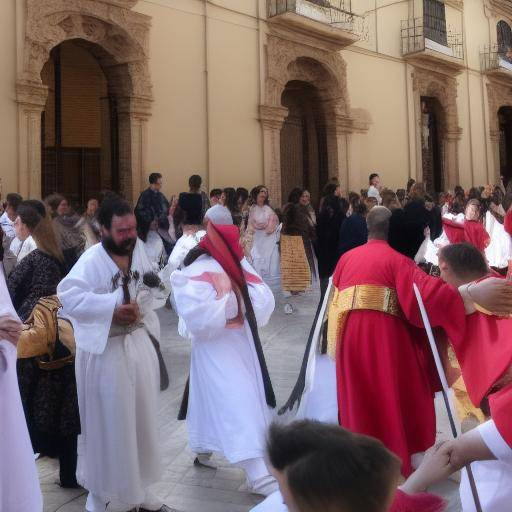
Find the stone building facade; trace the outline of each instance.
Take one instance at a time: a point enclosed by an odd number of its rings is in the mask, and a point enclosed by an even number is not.
[[[387,186],[401,188],[409,178],[425,181],[431,193],[460,185],[464,187],[512,179],[512,3],[504,0],[18,0],[0,5],[1,74],[0,79],[0,140],[3,164],[0,168],[3,194],[16,190],[26,197],[38,197],[54,191],[66,192],[77,204],[112,187],[133,200],[146,185],[148,172],[162,172],[168,195],[184,190],[189,174],[202,174],[206,187],[253,186],[263,182],[269,187],[274,205],[283,202],[293,186],[307,187],[316,199],[327,180],[337,177],[345,191],[366,187],[368,173],[379,172]]]

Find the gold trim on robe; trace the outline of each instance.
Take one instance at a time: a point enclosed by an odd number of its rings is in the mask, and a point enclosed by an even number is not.
[[[337,341],[341,338],[349,312],[356,310],[368,310],[377,311],[399,317],[401,313],[396,290],[384,286],[367,284],[365,285],[357,285],[341,290],[335,289],[334,295],[329,308],[327,340],[328,342],[327,353],[333,359],[335,359],[337,346]]]

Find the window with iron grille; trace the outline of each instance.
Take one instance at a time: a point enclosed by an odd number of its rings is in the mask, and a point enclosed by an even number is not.
[[[446,19],[444,2],[437,0],[423,0],[424,24],[424,37],[447,47],[447,38]]]
[[[512,63],[512,30],[508,23],[502,20],[498,22],[497,27],[497,33],[498,55],[502,58]]]

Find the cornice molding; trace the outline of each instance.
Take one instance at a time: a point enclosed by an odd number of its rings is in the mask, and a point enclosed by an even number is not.
[[[484,0],[484,8],[485,12],[488,17],[492,17],[493,16],[498,18],[501,17],[507,18],[512,21],[512,1],[508,0]]]

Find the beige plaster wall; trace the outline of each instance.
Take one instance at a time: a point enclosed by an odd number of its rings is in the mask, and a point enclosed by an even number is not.
[[[189,174],[198,173],[204,177],[206,187],[231,186],[254,186],[263,180],[262,137],[258,111],[265,80],[265,0],[140,0],[134,10],[151,16],[150,67],[154,101],[148,127],[147,172],[158,171],[165,175],[164,191],[169,194],[185,190]],[[416,124],[410,67],[401,58],[400,23],[409,16],[420,16],[421,0],[353,0],[353,10],[366,18],[366,38],[341,53],[346,62],[350,106],[368,111],[372,121],[368,133],[350,135],[350,189],[365,187],[369,172],[380,170],[387,186],[403,187],[408,177],[416,175]],[[447,5],[447,22],[450,27],[464,30],[468,70],[463,70],[458,78],[457,105],[462,136],[459,145],[461,183],[465,186],[485,183],[494,172],[489,140],[487,98],[480,68],[480,52],[484,45],[495,40],[495,24],[498,18],[489,20],[484,13],[483,0],[465,0],[464,11]],[[1,147],[3,164],[0,170],[4,192],[17,189],[17,111],[14,88],[17,66],[23,56],[15,41],[21,41],[22,19],[14,14],[22,12],[22,0],[13,0],[0,5],[0,40],[2,44],[0,85]]]
[[[385,185],[394,188],[404,187],[409,175],[409,159],[405,64],[377,56],[346,50],[341,53],[347,64],[348,87],[352,108],[363,108],[371,113],[372,123],[367,135],[361,138],[360,147],[360,165],[358,181],[349,185],[355,190],[367,185],[368,175],[372,172],[379,172],[382,176]],[[372,69],[372,73],[375,79],[368,79],[368,69]]]
[[[0,54],[0,98],[0,152],[1,158],[0,173],[2,200],[6,194],[18,190],[17,161],[17,106],[15,100],[16,62],[16,47],[15,26],[16,22],[15,3],[11,1],[2,3],[0,9],[0,46],[2,50]]]

